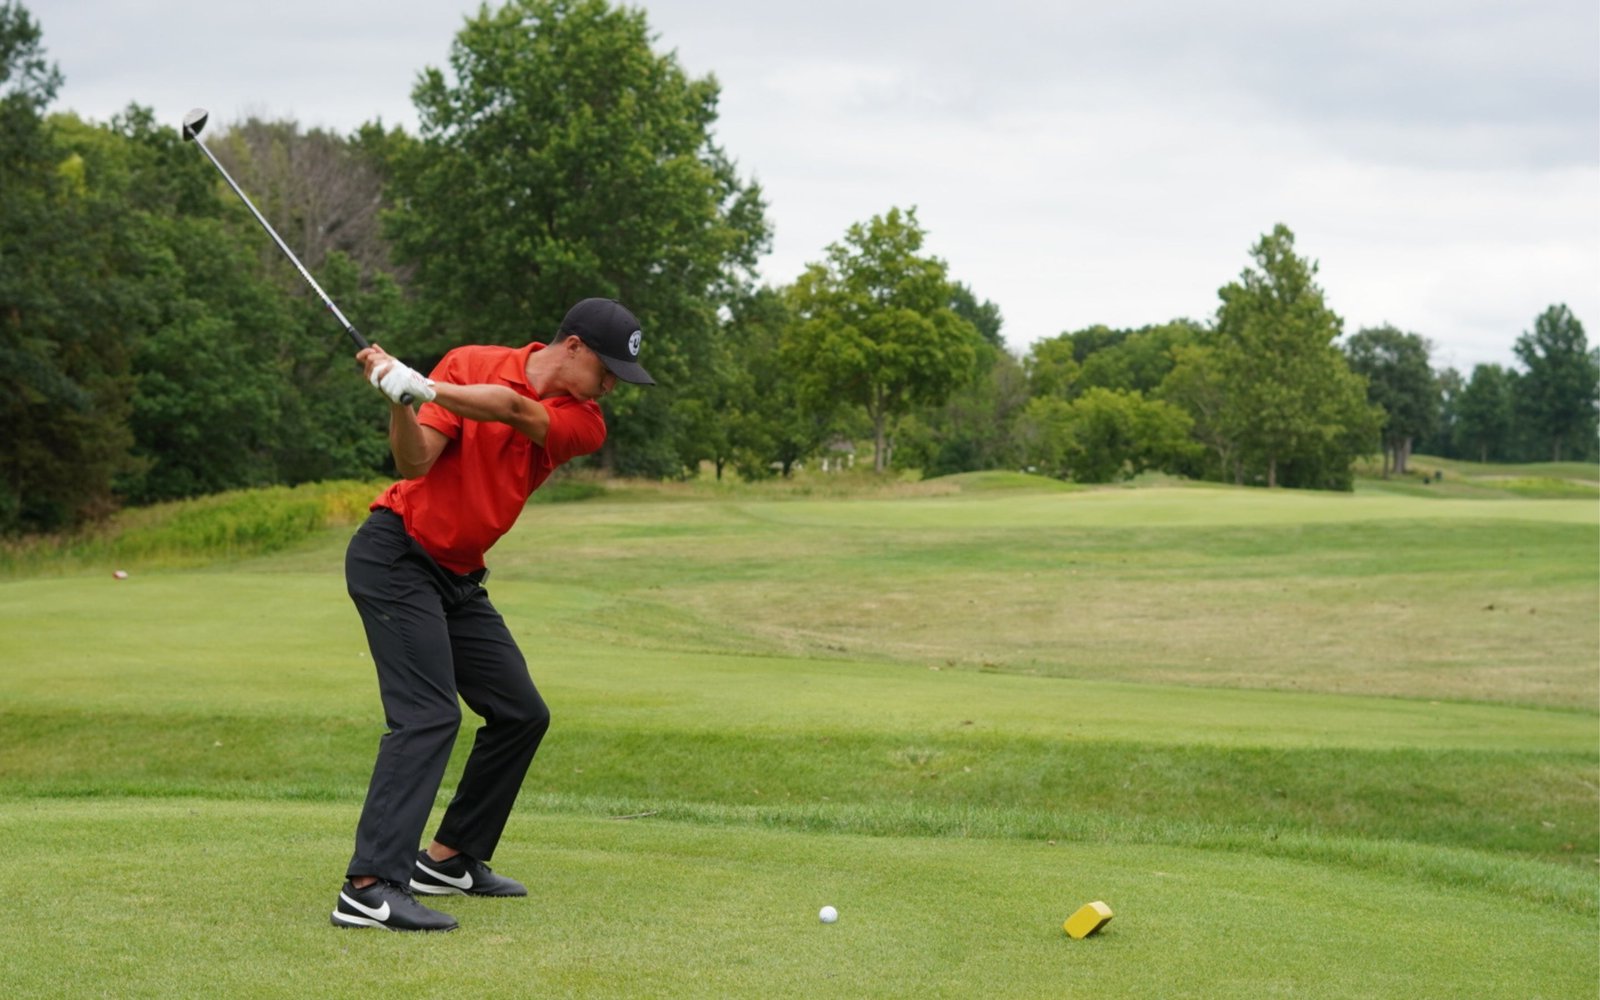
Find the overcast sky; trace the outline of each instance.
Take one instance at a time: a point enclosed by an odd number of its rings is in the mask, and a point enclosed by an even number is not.
[[[716,75],[723,92],[716,139],[765,192],[776,239],[762,276],[786,284],[854,222],[915,205],[931,251],[949,263],[951,276],[1000,306],[1011,347],[1098,323],[1122,328],[1215,314],[1218,289],[1250,264],[1249,248],[1278,221],[1295,231],[1299,253],[1320,262],[1320,283],[1348,333],[1387,322],[1432,340],[1436,367],[1515,362],[1510,347],[1548,305],[1565,301],[1600,344],[1600,5],[1594,0],[1095,0],[816,0],[768,5],[748,0],[650,0],[644,3],[659,51],[674,51],[691,76]],[[42,27],[44,48],[66,77],[55,106],[101,122],[136,101],[176,127],[189,107],[207,106],[215,124],[257,115],[346,131],[372,119],[417,129],[409,92],[424,66],[446,67],[450,42],[475,3],[447,0],[282,0],[269,4],[205,0],[21,0]]]

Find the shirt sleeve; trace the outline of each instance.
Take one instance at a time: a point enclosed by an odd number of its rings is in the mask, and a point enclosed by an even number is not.
[[[593,402],[578,402],[565,397],[542,401],[551,416],[543,448],[552,465],[559,465],[573,458],[596,452],[603,444],[606,437],[606,427],[599,407]]]
[[[418,412],[418,422],[424,426],[432,427],[453,440],[459,440],[463,418],[432,401],[422,404]],[[434,380],[458,385],[470,383],[471,379],[464,376],[459,350],[452,350],[443,357],[428,376]]]

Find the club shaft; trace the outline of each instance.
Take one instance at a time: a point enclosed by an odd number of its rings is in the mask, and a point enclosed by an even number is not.
[[[190,137],[216,168],[227,183],[273,240],[340,323],[358,349],[364,349],[370,345],[344,315],[262,214],[257,209],[250,199],[196,134],[191,133]]]

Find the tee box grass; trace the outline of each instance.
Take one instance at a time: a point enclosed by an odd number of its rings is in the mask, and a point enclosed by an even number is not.
[[[225,539],[283,538],[207,562],[169,539],[141,551],[125,538],[0,583],[0,831],[27,850],[29,877],[6,880],[25,922],[0,960],[14,996],[364,996],[375,968],[397,969],[412,996],[1233,996],[1580,996],[1600,986],[1596,691],[1599,515],[1590,500],[1309,494],[1184,487],[1071,491],[1022,477],[967,477],[867,495],[611,489],[578,503],[540,503],[491,554],[491,593],[521,642],[555,718],[494,865],[530,884],[528,900],[450,900],[463,931],[436,939],[335,931],[327,923],[382,724],[369,660],[338,571],[352,505],[320,498],[322,520],[278,517],[261,495],[230,505]],[[1093,900],[1117,914],[1094,936],[1075,941],[1062,923]],[[268,509],[269,534],[242,524],[252,506]],[[440,806],[472,734],[468,721]],[[839,907],[836,925],[816,921],[822,904]]]

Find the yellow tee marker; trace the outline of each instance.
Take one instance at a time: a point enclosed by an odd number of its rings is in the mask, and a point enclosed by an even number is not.
[[[1068,935],[1075,939],[1082,939],[1094,934],[1113,918],[1113,913],[1107,904],[1101,901],[1094,901],[1084,905],[1065,921],[1063,928]]]

